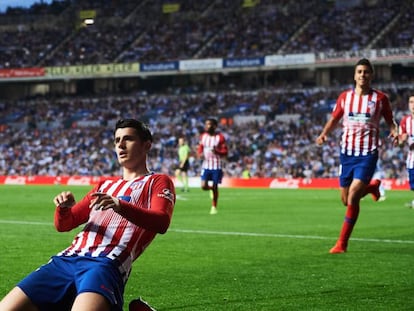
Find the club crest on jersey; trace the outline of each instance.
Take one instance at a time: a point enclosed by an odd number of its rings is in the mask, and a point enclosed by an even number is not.
[[[375,107],[376,103],[375,101],[371,100],[369,102],[368,100],[368,105],[369,109],[373,109]]]
[[[174,203],[174,195],[171,191],[170,189],[166,188],[164,189],[163,189],[161,193],[158,193],[157,197],[162,197],[169,200],[170,202]]]

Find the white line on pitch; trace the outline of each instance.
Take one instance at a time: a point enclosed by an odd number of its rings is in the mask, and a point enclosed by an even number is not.
[[[209,234],[214,235],[233,235],[242,236],[265,237],[283,238],[304,239],[311,239],[330,240],[334,238],[321,236],[303,235],[277,234],[261,233],[236,232],[213,231],[201,230],[172,229],[169,229],[169,231],[181,233]],[[380,239],[358,238],[351,238],[351,240],[361,241],[368,242],[393,243],[404,244],[414,244],[414,241],[410,240],[402,240]]]
[[[261,233],[238,232],[218,231],[199,230],[183,229],[174,229],[172,228],[168,230],[172,232],[183,233],[204,234],[217,235],[240,236],[265,237],[281,238],[302,239],[308,239],[331,240],[335,238],[322,236],[302,235],[281,234]],[[367,242],[391,243],[400,244],[414,244],[414,240],[403,240],[381,239],[357,238],[351,238],[351,240]],[[28,221],[6,220],[1,220],[0,218],[0,223],[7,224],[13,224],[36,225],[45,225],[52,226],[53,224],[49,222],[36,222]]]

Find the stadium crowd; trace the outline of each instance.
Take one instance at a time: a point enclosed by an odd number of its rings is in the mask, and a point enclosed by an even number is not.
[[[114,161],[112,135],[113,122],[120,118],[133,117],[146,120],[155,134],[155,144],[150,165],[151,169],[172,175],[177,165],[177,141],[179,136],[185,135],[195,151],[205,118],[213,116],[220,120],[220,129],[226,136],[230,151],[225,167],[225,176],[241,178],[243,169],[249,169],[252,177],[336,177],[338,168],[337,151],[340,131],[324,147],[317,147],[314,142],[337,96],[338,89],[305,88],[288,90],[266,88],[261,90],[205,93],[205,92],[174,95],[164,94],[140,94],[50,98],[45,97],[14,101],[2,101],[0,105],[0,124],[9,124],[2,127],[0,133],[0,175],[119,175],[118,167]],[[379,156],[387,178],[406,178],[405,159],[406,149],[392,148],[385,131],[382,135],[382,143],[387,145]],[[397,120],[407,111],[406,99],[412,90],[412,86],[401,84],[397,89],[394,84],[385,89],[390,95]],[[193,154],[189,176],[197,176],[200,172],[200,162]],[[245,116],[263,116],[252,122],[237,124],[236,119]]]
[[[244,1],[217,0],[203,1],[173,1],[180,5],[177,12],[165,13],[163,0],[150,1],[144,0],[94,1],[67,0],[55,1],[50,5],[43,3],[35,5],[27,12],[16,9],[11,9],[0,15],[0,68],[11,68],[127,62],[154,62],[179,59],[221,57],[250,57],[284,53],[292,53],[361,50],[368,48],[413,47],[414,30],[412,18],[414,9],[410,0],[370,1],[371,5],[352,7],[335,5],[335,1],[301,0],[295,1],[263,0],[250,7],[243,7]],[[79,15],[81,10],[95,10],[94,24],[86,27]]]
[[[412,47],[414,43],[413,8],[410,0],[370,1],[371,5],[356,8],[336,6],[334,1],[305,0],[262,0],[244,8],[242,0],[176,1],[180,6],[177,12],[166,14],[163,10],[164,0],[130,0],[63,0],[37,4],[28,10],[10,9],[0,15],[0,69],[42,66],[55,66],[120,62],[145,62],[195,58],[222,57],[248,57],[282,53],[363,49],[369,47]],[[314,141],[341,88],[303,88],[293,89],[293,85],[280,89],[273,86],[255,89],[241,89],[224,87],[218,92],[174,92],[150,95],[140,92],[133,94],[114,94],[64,97],[54,95],[17,100],[0,100],[0,175],[109,175],[120,174],[114,161],[112,135],[108,130],[117,118],[132,117],[146,120],[155,134],[155,146],[150,166],[154,170],[172,174],[177,164],[176,146],[179,135],[185,135],[194,150],[205,118],[213,116],[221,119],[220,128],[227,137],[230,151],[225,168],[226,176],[240,177],[243,170],[248,169],[253,177],[337,177],[338,160],[334,156],[338,141],[334,137],[328,145],[316,147]],[[405,175],[403,149],[382,148],[381,161],[387,177],[400,178]],[[389,93],[398,120],[407,109],[405,101],[410,91],[410,85],[398,84],[380,86]],[[95,10],[96,16],[94,25],[84,27],[79,16],[80,10]],[[246,124],[237,124],[235,116],[263,116],[265,121],[259,120]],[[189,176],[197,176],[200,171],[200,161],[193,156]],[[383,144],[389,143],[384,132]]]

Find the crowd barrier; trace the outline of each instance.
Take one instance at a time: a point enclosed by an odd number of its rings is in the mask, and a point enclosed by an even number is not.
[[[227,188],[258,188],[281,189],[339,189],[339,180],[336,178],[314,178],[310,179],[304,178],[251,178],[247,179],[239,178],[228,178],[224,177],[220,187]],[[118,177],[98,176],[0,176],[0,184],[5,185],[57,185],[92,186],[104,179],[110,178],[114,179]],[[390,179],[383,179],[382,184],[386,190],[410,190],[408,180]],[[189,177],[189,187],[200,187],[201,183],[199,177]],[[177,188],[181,187],[180,182],[172,177]]]

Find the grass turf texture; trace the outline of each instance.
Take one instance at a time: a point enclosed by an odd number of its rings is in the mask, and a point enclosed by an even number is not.
[[[370,196],[362,200],[360,217],[353,233],[347,253],[332,255],[327,252],[335,242],[342,224],[345,209],[340,203],[338,190],[238,189],[221,189],[218,215],[209,215],[211,200],[208,193],[192,188],[189,193],[182,193],[177,189],[178,196],[172,223],[168,234],[159,236],[135,264],[125,292],[125,303],[139,296],[159,310],[328,310],[414,310],[414,210],[404,206],[413,199],[410,191],[388,191],[386,202],[373,202]],[[1,245],[0,264],[0,297],[4,296],[19,280],[69,244],[78,230],[67,233],[57,233],[53,226],[53,196],[64,189],[71,189],[79,200],[91,187],[57,186],[0,186],[0,241]]]

